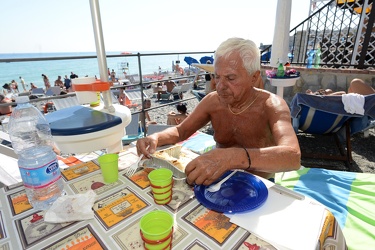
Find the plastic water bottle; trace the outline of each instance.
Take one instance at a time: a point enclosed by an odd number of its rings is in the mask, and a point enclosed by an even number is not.
[[[51,132],[48,122],[40,111],[30,103],[27,96],[16,97],[17,106],[13,110],[12,114],[9,121],[9,134],[14,152],[19,155],[18,164],[20,169],[21,175],[30,204],[36,209],[45,210],[59,197],[64,193],[64,186],[58,164],[57,157],[52,148],[53,144]]]
[[[309,68],[312,68],[313,61],[314,59],[315,53],[316,52],[312,49],[308,51],[307,56],[308,56],[307,59],[307,66],[305,67]]]
[[[18,164],[25,189],[29,202],[35,209],[42,210],[48,209],[52,205],[54,201],[64,193],[64,186],[61,175],[56,154],[55,154],[50,146],[45,146],[37,146],[26,149],[21,153],[18,160]]]
[[[276,75],[278,77],[284,77],[284,75],[285,73],[283,64],[280,62],[278,66],[277,72]]]
[[[316,51],[314,61],[314,68],[319,68],[320,63],[321,59],[321,51],[319,47]]]

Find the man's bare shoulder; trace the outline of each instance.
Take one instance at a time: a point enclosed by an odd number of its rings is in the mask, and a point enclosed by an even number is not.
[[[216,91],[209,93],[200,101],[206,105],[216,105],[220,103],[219,97],[217,92]]]
[[[219,108],[223,106],[222,105],[219,99],[219,97],[216,91],[208,94],[200,101],[196,109],[198,111],[204,113],[210,113]]]
[[[260,90],[261,92],[261,97],[267,108],[273,108],[271,109],[278,108],[288,108],[288,107],[284,99],[266,90]]]

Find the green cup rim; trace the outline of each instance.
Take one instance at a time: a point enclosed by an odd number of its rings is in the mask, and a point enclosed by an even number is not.
[[[105,154],[98,157],[98,161],[100,165],[101,164],[115,161],[117,160],[118,162],[119,155],[114,153],[109,153],[111,154]]]
[[[150,181],[151,182],[155,181],[155,175],[161,176],[159,175],[165,175],[165,179],[170,179],[172,180],[173,175],[173,171],[169,169],[165,168],[159,168],[161,169],[156,169],[152,171],[148,174],[148,178]],[[161,182],[158,180],[156,180],[156,182]],[[154,186],[158,186],[160,185],[156,185]]]
[[[171,214],[165,211],[161,210],[156,210],[148,213],[142,217],[139,223],[140,228],[143,232],[145,231],[150,235],[156,236],[160,234],[163,234],[170,231],[172,228],[174,224],[174,220]],[[162,217],[166,219],[169,219],[171,223],[170,224],[166,230],[157,234],[148,233],[147,230],[144,230],[144,226],[143,224],[148,222],[150,218],[152,218],[155,216]]]

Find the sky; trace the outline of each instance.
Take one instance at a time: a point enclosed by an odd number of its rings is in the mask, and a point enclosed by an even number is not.
[[[185,51],[214,51],[221,42],[231,37],[240,37],[252,40],[258,45],[262,44],[272,44],[276,14],[277,0],[194,0],[182,1],[160,0],[99,0],[101,19],[105,48],[106,52],[116,51],[131,52],[158,51],[162,52]],[[96,51],[89,0],[0,0],[0,53],[36,53],[59,52],[92,52]],[[292,1],[291,29],[308,17],[310,0],[281,0]]]

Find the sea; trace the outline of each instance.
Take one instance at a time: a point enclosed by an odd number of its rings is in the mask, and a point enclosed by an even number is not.
[[[30,83],[34,83],[38,87],[44,88],[43,80],[41,75],[44,74],[48,76],[52,86],[59,75],[63,78],[66,74],[69,77],[72,71],[80,77],[90,76],[100,78],[98,62],[97,58],[83,59],[55,60],[20,62],[6,62],[6,59],[23,58],[43,58],[60,57],[83,56],[96,56],[96,52],[74,52],[66,53],[61,52],[59,53],[22,53],[0,54],[0,60],[5,61],[0,63],[0,88],[6,83],[10,83],[13,80],[20,83],[19,79],[20,75],[25,81],[27,89],[30,89]],[[176,61],[180,61],[180,67],[185,68],[190,67],[184,60],[185,57],[192,57],[198,61],[205,56],[213,56],[213,53],[209,54],[169,54],[172,52],[157,52],[143,51],[145,52],[137,52],[133,53],[129,56],[123,57],[107,57],[107,68],[115,70],[117,78],[125,78],[124,72],[129,75],[139,75],[138,57],[136,55],[139,53],[140,55],[145,54],[141,59],[142,75],[158,73],[160,68],[162,72],[172,72],[172,68]],[[107,52],[106,55],[121,55],[122,52]],[[170,53],[167,55],[159,55],[162,53]],[[124,64],[129,66],[124,70]],[[19,84],[19,88],[22,86]]]

